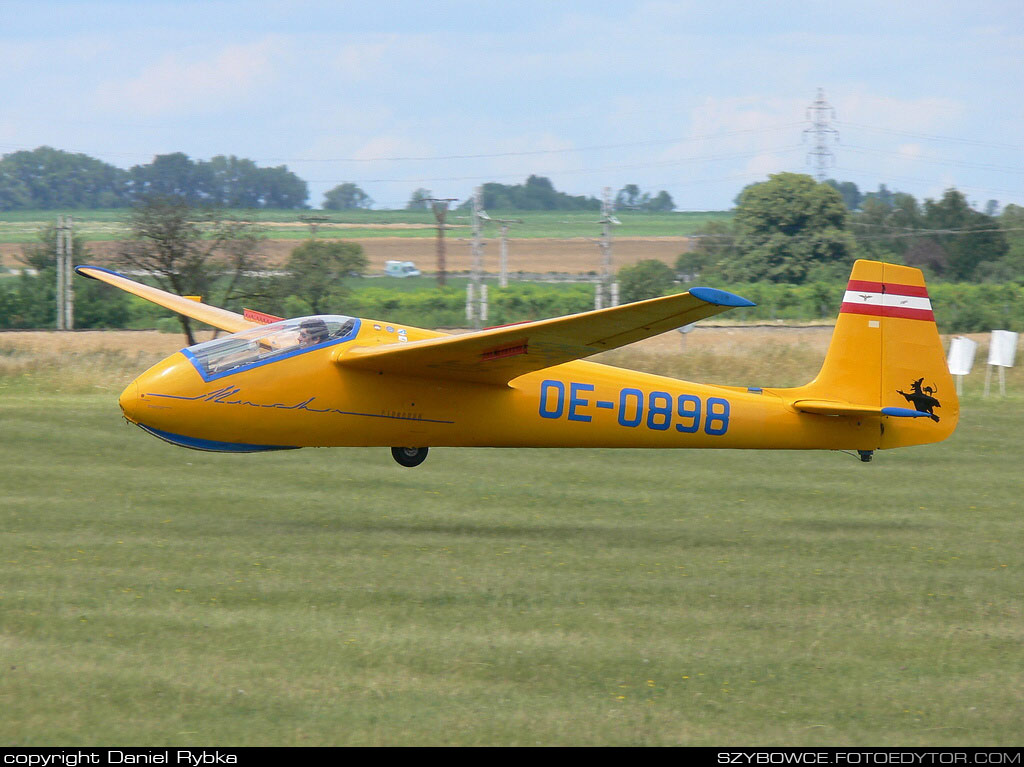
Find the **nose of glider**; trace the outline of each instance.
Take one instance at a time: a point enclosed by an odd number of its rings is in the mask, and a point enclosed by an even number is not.
[[[134,423],[138,423],[139,399],[140,401],[138,383],[136,379],[126,387],[119,398],[119,404],[125,417]]]

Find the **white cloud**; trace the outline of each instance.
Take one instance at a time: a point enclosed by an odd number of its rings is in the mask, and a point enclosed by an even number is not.
[[[903,144],[898,147],[897,152],[902,158],[913,161],[919,158],[922,154],[922,145],[915,143],[911,143],[907,144]]]
[[[166,55],[158,62],[146,68],[138,75],[129,79],[101,84],[97,90],[98,98],[106,107],[147,116],[157,116],[179,113],[190,114],[221,111],[260,97],[275,76],[275,61],[282,53],[280,40],[272,38],[258,42],[241,45],[228,45],[211,57],[199,60],[191,59],[186,51]]]

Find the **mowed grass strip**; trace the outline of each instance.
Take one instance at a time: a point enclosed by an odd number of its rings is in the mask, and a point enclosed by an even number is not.
[[[191,452],[160,443],[120,420],[114,395],[31,393],[21,384],[0,392],[0,527],[0,741],[8,745],[994,745],[1019,745],[1024,706],[1019,433],[1024,425],[1020,404],[969,402],[955,437],[940,445],[880,453],[869,466],[841,453],[581,450],[437,450],[416,470],[399,468],[384,449],[335,449],[238,456]]]

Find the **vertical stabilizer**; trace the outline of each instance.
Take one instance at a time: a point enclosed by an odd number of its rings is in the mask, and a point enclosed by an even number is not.
[[[951,434],[958,420],[959,407],[952,378],[949,373],[924,279],[920,270],[911,267],[861,260],[855,263],[846,289],[832,340],[822,368],[815,381],[793,392],[805,397],[890,409],[894,415],[882,418],[879,448],[887,448],[941,441]]]

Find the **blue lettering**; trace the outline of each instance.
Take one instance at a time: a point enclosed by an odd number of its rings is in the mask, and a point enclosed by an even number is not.
[[[621,426],[634,427],[639,425],[643,419],[643,405],[644,401],[643,394],[640,390],[631,388],[621,390],[619,399],[618,422]],[[632,417],[627,416],[628,399],[634,399],[633,409],[636,411]]]
[[[561,417],[564,411],[565,397],[565,386],[562,381],[550,380],[545,380],[541,383],[539,413],[541,417],[548,418],[557,418]],[[554,408],[549,410],[548,405],[548,393],[550,389],[554,389],[557,395]]]
[[[682,422],[676,424],[676,430],[683,433],[695,433],[700,427],[702,404],[700,398],[692,395],[679,395],[677,402],[677,413]]]
[[[647,426],[653,430],[668,430],[670,426],[672,414],[672,398],[668,393],[655,391],[650,393],[648,403]]]
[[[574,421],[589,422],[593,419],[591,416],[577,413],[577,407],[589,405],[589,400],[576,396],[578,392],[585,391],[594,391],[594,386],[590,384],[574,383],[570,383],[570,394],[568,419]]]
[[[707,404],[707,413],[704,430],[707,435],[717,436],[725,434],[729,425],[730,406],[728,400],[713,397],[708,399]]]
[[[727,433],[730,421],[730,402],[724,398],[712,397],[705,400],[695,395],[685,394],[674,397],[666,391],[653,391],[648,394],[637,388],[620,389],[618,400],[617,419],[619,425],[632,428],[645,424],[647,428],[656,431],[668,431],[674,426],[679,433],[693,434],[700,430],[703,422],[703,432],[711,436],[720,436]],[[547,379],[540,384],[539,415],[544,418],[557,419],[565,416],[568,420],[584,423],[593,422],[593,416],[583,411],[590,406],[606,409],[615,409],[615,402],[607,400],[591,400],[585,394],[596,390],[594,384]],[[565,392],[568,385],[568,398]]]

